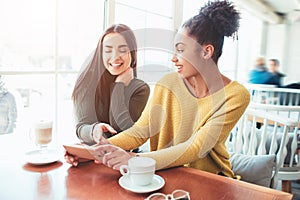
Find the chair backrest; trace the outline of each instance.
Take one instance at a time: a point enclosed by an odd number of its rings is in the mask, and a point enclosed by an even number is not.
[[[288,128],[288,135],[289,133],[288,140],[287,155],[285,159],[284,164],[288,166],[289,167],[293,167],[295,163],[295,154],[299,144],[299,139],[300,119],[300,106],[293,106],[277,105],[263,104],[255,103],[252,102],[249,104],[249,108],[255,109],[259,111],[266,111],[266,112],[279,115],[282,118],[290,118],[293,120],[297,121],[298,126]],[[279,124],[280,128],[281,124]]]
[[[292,105],[281,105],[265,104],[250,102],[249,106],[247,107],[252,108],[258,110],[263,110],[272,113],[280,115],[282,117],[286,117],[291,118],[297,121],[298,121],[298,128],[300,128],[300,106]]]
[[[244,154],[252,156],[259,155],[276,155],[276,160],[275,167],[273,171],[273,175],[270,187],[276,188],[277,184],[278,177],[278,170],[283,166],[284,160],[287,154],[288,132],[289,129],[293,129],[297,126],[298,122],[292,118],[286,117],[280,117],[279,115],[261,110],[258,110],[248,107],[244,114],[242,116],[239,121],[233,129],[227,144],[230,151],[237,153]]]
[[[268,104],[279,105],[295,105],[300,106],[300,90],[298,89],[284,88],[270,87],[266,85],[265,85],[246,84],[245,86],[248,90],[251,96],[251,100],[252,102]]]

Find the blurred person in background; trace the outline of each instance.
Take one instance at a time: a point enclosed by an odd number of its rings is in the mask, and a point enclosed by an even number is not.
[[[258,57],[255,62],[254,69],[251,70],[249,74],[249,83],[254,84],[269,84],[279,86],[279,83],[277,78],[273,73],[269,72],[267,66],[266,68],[266,63],[264,58],[262,57]]]
[[[283,77],[287,76],[286,75],[280,72],[279,73],[279,68],[280,64],[278,59],[269,59],[269,63],[268,61],[269,67],[269,71],[273,74],[275,75],[275,79],[277,80],[277,84],[275,85],[282,86],[282,81]]]
[[[16,101],[14,95],[10,92],[8,90],[5,86],[5,85],[2,74],[1,76],[0,74],[0,134],[4,134],[11,133],[13,132],[15,127],[16,127],[17,113],[17,108]]]

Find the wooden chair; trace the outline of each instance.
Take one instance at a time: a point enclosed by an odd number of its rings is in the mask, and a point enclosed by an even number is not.
[[[280,117],[279,115],[260,110],[256,110],[248,107],[244,114],[242,116],[239,121],[233,129],[227,144],[229,150],[236,153],[249,155],[253,156],[260,155],[276,155],[276,158],[270,185],[271,188],[277,188],[277,186],[279,175],[279,169],[283,167],[284,161],[287,154],[288,134],[288,130],[293,129],[297,126],[298,122],[292,118],[284,117]],[[257,123],[262,123],[261,127],[257,129]]]
[[[289,106],[295,105],[300,106],[300,90],[298,89],[284,88],[279,88],[275,87],[272,85],[250,84],[245,84],[245,86],[248,90],[251,96],[251,102],[261,103],[265,104],[282,105],[291,105]]]
[[[250,102],[249,108],[255,109],[259,112],[261,111],[265,111],[272,114],[277,115],[282,118],[291,118],[297,122],[297,126],[293,127],[288,130],[288,138],[289,142],[288,151],[288,158],[286,158],[283,167],[280,168],[278,174],[278,179],[282,181],[282,190],[288,192],[292,193],[292,189],[291,180],[300,180],[300,164],[299,143],[300,114],[300,106],[292,106],[278,105],[262,104]],[[278,128],[282,128],[283,124],[278,124]],[[261,124],[263,120],[259,120]]]
[[[265,104],[250,102],[249,106],[247,107],[259,110],[263,110],[271,113],[280,115],[281,117],[285,117],[292,118],[297,121],[298,121],[298,128],[300,128],[300,106],[292,105],[281,105]]]

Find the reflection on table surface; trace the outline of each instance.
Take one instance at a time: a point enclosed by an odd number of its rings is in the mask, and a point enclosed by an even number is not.
[[[0,168],[0,200],[31,199],[99,199],[143,199],[152,193],[139,194],[128,191],[122,188],[118,183],[121,174],[117,171],[111,169],[103,165],[98,165],[91,162],[82,164],[78,167],[72,167],[64,161],[63,157],[64,151],[61,151],[61,158],[59,161],[45,165],[34,165],[26,163],[23,156],[26,150],[22,145],[22,141],[16,140],[18,135],[5,135],[5,137],[0,136],[0,157],[1,161]],[[194,169],[179,167],[155,172],[165,179],[165,187],[155,192],[160,192],[168,194],[177,189],[187,190],[190,194],[192,200],[197,200],[201,199],[205,200],[214,199],[248,199],[292,199],[292,195],[287,193],[243,182]]]

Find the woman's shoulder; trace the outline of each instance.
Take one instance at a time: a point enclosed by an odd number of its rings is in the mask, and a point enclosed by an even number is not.
[[[250,99],[250,94],[247,88],[243,85],[237,81],[233,81],[229,84],[225,87],[225,88],[227,95],[238,96],[239,98],[246,99]]]
[[[239,91],[248,92],[247,88],[242,84],[237,81],[231,81],[225,88],[229,90],[237,90],[237,92]]]
[[[133,79],[127,87],[127,91],[135,92],[138,91],[150,91],[150,86],[144,81],[140,79],[135,79],[137,78]]]
[[[180,81],[180,76],[179,78],[178,73],[174,72],[173,73],[169,73],[163,76],[157,83],[160,84],[167,85],[175,83],[178,83],[179,79]]]
[[[132,79],[132,80],[130,84],[136,85],[140,85],[140,84],[144,85],[148,85],[146,82],[141,79],[136,78]]]
[[[128,87],[137,88],[143,87],[147,88],[149,87],[148,83],[147,83],[144,81],[140,79],[135,78],[135,79],[132,80],[128,86]]]
[[[226,86],[231,87],[240,87],[240,86],[244,87],[243,84],[242,84],[235,80],[232,80],[228,83],[230,84],[228,84],[224,87],[228,87]]]

